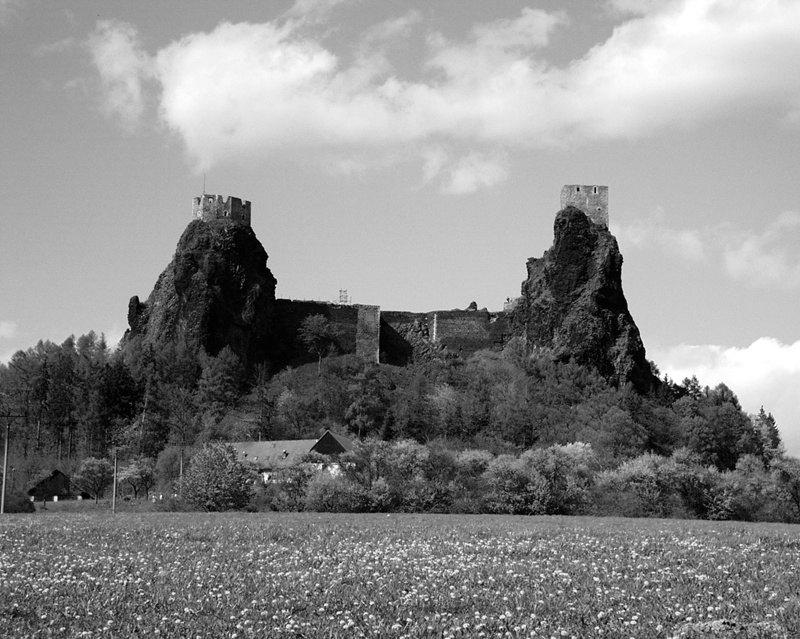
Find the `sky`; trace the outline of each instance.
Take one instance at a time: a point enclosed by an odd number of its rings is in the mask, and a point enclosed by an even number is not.
[[[191,199],[204,191],[251,200],[253,228],[267,251],[279,298],[335,300],[344,288],[353,302],[412,312],[467,307],[472,301],[493,311],[520,294],[526,261],[550,248],[562,184],[608,185],[610,226],[624,255],[623,287],[650,359],[677,382],[694,373],[703,385],[728,384],[748,412],[772,411],[790,454],[800,455],[800,213],[800,0],[426,0],[119,1],[109,0],[0,0],[0,362],[37,343],[96,331],[115,344],[126,328],[129,297],[147,298],[191,217]]]

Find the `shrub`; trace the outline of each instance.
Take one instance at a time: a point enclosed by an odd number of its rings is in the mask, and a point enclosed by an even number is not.
[[[364,512],[370,509],[370,495],[359,485],[344,477],[335,477],[327,473],[321,473],[308,483],[305,496],[305,509],[320,512]]]
[[[184,476],[183,489],[183,497],[189,503],[206,511],[218,511],[242,509],[248,504],[253,487],[254,477],[251,471],[238,461],[235,449],[230,444],[208,444],[192,458],[192,462]]]
[[[9,514],[18,513],[32,513],[36,511],[34,503],[23,493],[15,490],[13,491],[9,490],[5,497],[4,508],[4,512]]]
[[[511,455],[500,455],[490,463],[484,475],[487,481],[488,489],[486,497],[486,504],[489,511],[494,513],[517,514],[545,514],[550,495],[547,479],[539,473],[536,469]]]

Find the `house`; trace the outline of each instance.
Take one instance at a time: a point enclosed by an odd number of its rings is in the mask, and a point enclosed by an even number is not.
[[[72,497],[70,478],[61,471],[56,469],[52,473],[37,481],[33,485],[26,493],[36,501],[55,501]]]
[[[240,461],[252,464],[262,476],[265,482],[269,481],[274,473],[297,465],[307,453],[317,453],[321,455],[330,457],[349,451],[354,447],[350,439],[327,431],[318,439],[264,441],[250,442],[236,442],[230,444],[237,451],[237,457]],[[334,463],[328,466],[329,470],[335,474],[338,464]]]

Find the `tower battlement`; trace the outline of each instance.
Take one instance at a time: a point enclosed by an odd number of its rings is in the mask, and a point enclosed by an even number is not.
[[[225,199],[220,195],[205,194],[201,196],[193,198],[192,211],[192,218],[207,221],[222,219],[229,219],[250,226],[251,222],[251,201],[244,201],[239,198],[230,196]]]
[[[597,185],[564,185],[561,191],[561,210],[571,205],[584,212],[594,223],[608,227],[608,187]]]

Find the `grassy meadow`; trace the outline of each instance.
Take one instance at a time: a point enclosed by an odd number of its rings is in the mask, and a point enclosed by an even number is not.
[[[800,527],[787,525],[592,518],[428,515],[340,515],[307,513],[227,514],[110,512],[94,508],[78,513],[52,507],[32,515],[8,515],[0,518],[0,637],[532,637],[800,637]]]

